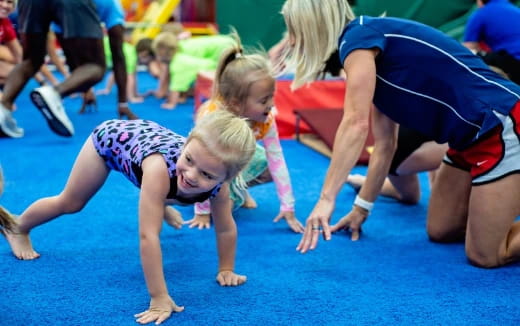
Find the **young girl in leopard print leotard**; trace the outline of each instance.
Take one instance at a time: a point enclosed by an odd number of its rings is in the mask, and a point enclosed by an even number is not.
[[[116,120],[107,121],[98,126],[86,141],[77,158],[65,188],[59,195],[38,200],[24,211],[11,230],[0,230],[6,237],[15,256],[20,259],[34,259],[40,256],[32,247],[29,237],[30,230],[59,216],[80,211],[104,183],[111,170],[119,171],[140,189],[139,204],[139,224],[141,261],[151,301],[148,310],[136,315],[137,321],[143,323],[155,321],[162,322],[173,312],[180,312],[184,307],[177,306],[168,293],[164,276],[159,235],[165,212],[165,205],[177,204],[184,205],[210,199],[214,211],[219,262],[217,280],[223,287],[244,284],[245,276],[234,273],[234,262],[237,232],[232,213],[228,181],[234,178],[250,160],[255,150],[255,136],[245,120],[222,110],[216,115],[211,115],[198,121],[187,139],[151,121],[139,120],[128,121]]]

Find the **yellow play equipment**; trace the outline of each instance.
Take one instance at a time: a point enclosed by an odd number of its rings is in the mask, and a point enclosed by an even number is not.
[[[128,14],[130,13],[131,19],[133,21],[140,21],[144,15],[145,12],[147,8],[148,2],[144,0],[121,0],[121,4],[124,11]]]
[[[142,19],[139,21],[138,26],[132,33],[132,41],[135,45],[141,38],[154,38],[160,31],[162,25],[168,22],[174,11],[181,1],[182,0],[159,0],[151,3],[148,7]],[[125,0],[130,1],[132,0]]]

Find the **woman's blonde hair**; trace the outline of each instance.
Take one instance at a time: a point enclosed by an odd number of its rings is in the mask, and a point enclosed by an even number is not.
[[[251,85],[255,82],[267,78],[271,78],[274,80],[273,72],[267,54],[259,52],[250,54],[244,54],[244,50],[239,35],[233,28],[230,35],[235,41],[235,45],[222,53],[216,71],[215,82],[213,86],[213,98],[223,101],[227,108],[236,114],[241,115],[244,113],[238,111],[244,108],[244,104],[249,94]],[[239,107],[235,104],[238,103]]]
[[[230,181],[234,178],[244,169],[251,159],[256,149],[256,139],[246,120],[225,109],[218,109],[197,119],[194,127],[187,138],[186,145],[192,140],[196,139],[215,157],[222,161],[226,168],[226,181]]]
[[[315,80],[324,67],[326,61],[330,56],[338,47],[338,39],[346,25],[355,18],[355,16],[347,0],[287,0],[283,6],[281,12],[285,21],[290,39],[293,43],[293,47],[288,47],[286,53],[282,56],[284,61],[286,60],[286,69],[295,68],[295,77],[291,87],[295,89],[300,87],[304,84]]]

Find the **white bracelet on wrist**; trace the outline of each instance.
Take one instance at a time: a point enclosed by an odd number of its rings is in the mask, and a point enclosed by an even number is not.
[[[373,208],[374,204],[373,202],[369,202],[363,199],[358,195],[355,197],[354,204],[355,205],[367,211],[368,211],[369,214]]]

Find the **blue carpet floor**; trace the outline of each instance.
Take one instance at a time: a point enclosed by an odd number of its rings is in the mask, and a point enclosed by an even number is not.
[[[463,245],[441,245],[428,242],[425,231],[428,189],[423,186],[423,198],[417,206],[404,206],[387,199],[379,199],[372,214],[366,223],[361,241],[352,243],[345,234],[336,234],[330,242],[321,242],[314,252],[302,255],[294,250],[301,236],[291,232],[284,222],[272,224],[279,207],[273,183],[252,188],[251,192],[259,204],[256,210],[238,210],[235,215],[239,232],[236,272],[249,276],[246,285],[234,288],[219,287],[215,280],[217,264],[214,230],[173,229],[166,225],[161,235],[166,279],[171,294],[178,304],[186,307],[184,312],[173,315],[164,325],[517,325],[520,321],[520,263],[499,269],[487,270],[471,267],[466,261]],[[12,255],[6,242],[0,237],[0,325],[135,325],[133,314],[146,310],[149,300],[139,260],[136,210],[139,191],[119,174],[113,173],[102,189],[80,213],[62,217],[34,230],[31,239],[42,257],[33,261],[18,261]],[[91,130],[101,121],[115,117],[115,88],[110,96],[98,97],[99,112],[77,115],[80,99],[65,99],[65,107],[76,129],[76,135],[68,140],[51,133],[41,115],[28,100],[28,91],[36,85],[32,82],[19,97],[15,117],[27,133],[23,139],[0,139],[0,160],[6,179],[6,188],[0,203],[18,215],[37,198],[55,194],[62,189],[76,155]],[[282,142],[295,190],[297,215],[304,222],[317,198],[329,159],[294,141],[287,140]],[[193,102],[189,101],[172,112],[160,109],[158,100],[149,97],[145,103],[131,106],[140,117],[157,121],[185,135],[192,126]],[[355,193],[346,187],[341,192],[333,222],[350,210]],[[140,74],[140,88],[154,88],[154,81],[144,74]],[[180,208],[185,218],[191,218],[192,208]],[[364,166],[355,170],[364,173]]]

